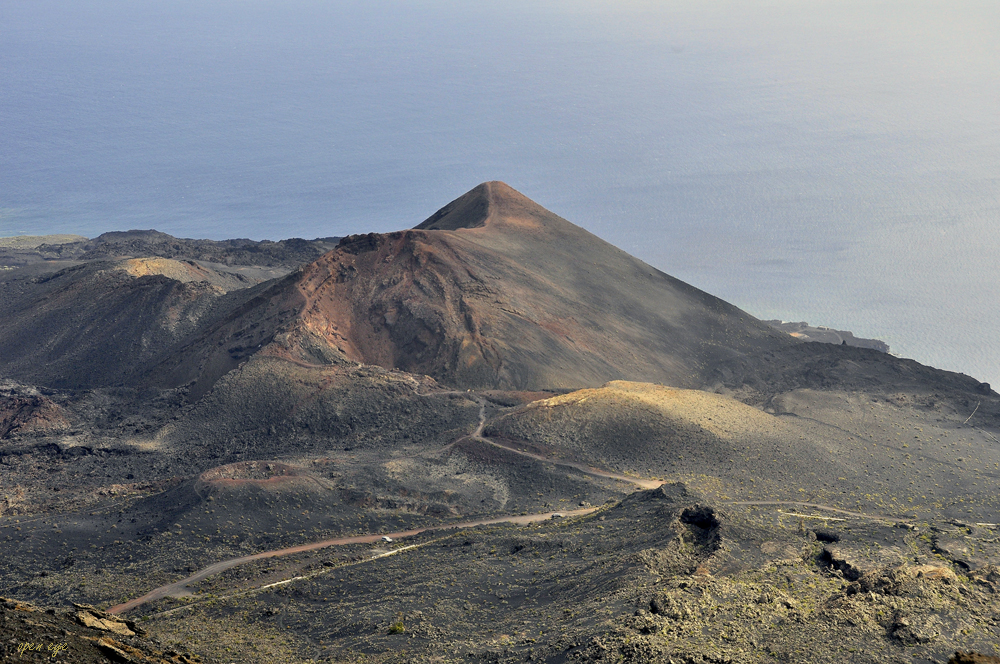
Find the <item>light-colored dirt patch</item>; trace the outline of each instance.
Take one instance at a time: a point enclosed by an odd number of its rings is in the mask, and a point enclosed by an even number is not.
[[[204,472],[199,476],[199,480],[209,485],[226,487],[243,485],[272,486],[300,479],[306,479],[304,469],[273,461],[253,461],[249,462],[240,462],[217,467]]]
[[[153,257],[154,258],[135,258],[124,261],[118,265],[119,269],[135,277],[155,275],[161,275],[182,282],[207,281],[211,276],[210,272],[196,263],[178,261],[173,259]]]

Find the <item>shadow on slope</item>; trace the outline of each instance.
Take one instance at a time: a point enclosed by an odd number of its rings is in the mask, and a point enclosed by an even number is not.
[[[6,278],[0,297],[5,312],[0,321],[0,361],[4,366],[4,374],[22,381],[57,388],[89,388],[100,386],[148,383],[147,369],[194,333],[231,300],[239,300],[239,293],[260,280],[234,273],[216,271],[195,262],[158,258],[145,258],[120,261],[93,261],[44,275]],[[226,292],[238,291],[227,299]]]

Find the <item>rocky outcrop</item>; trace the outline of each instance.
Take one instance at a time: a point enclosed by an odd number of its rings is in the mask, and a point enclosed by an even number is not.
[[[72,610],[52,607],[42,607],[9,598],[0,597],[0,660],[14,662],[48,661],[66,664],[105,664],[112,662],[126,664],[201,664],[202,658],[196,655],[164,649],[131,620],[122,619],[85,604],[74,604]]]
[[[0,386],[0,439],[7,438],[15,434],[33,431],[55,431],[69,426],[68,416],[62,408],[36,390],[8,382]]]
[[[74,616],[75,621],[82,626],[101,631],[105,631],[125,636],[132,636],[145,633],[134,621],[121,618],[112,614],[108,614],[92,606],[74,603],[74,607],[78,609]]]

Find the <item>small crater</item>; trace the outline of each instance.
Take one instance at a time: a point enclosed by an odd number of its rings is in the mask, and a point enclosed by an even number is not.
[[[710,551],[716,551],[719,547],[720,538],[719,531],[720,523],[711,507],[696,505],[696,506],[684,509],[680,516],[680,522],[686,526],[686,533],[681,533],[681,540],[705,548]]]

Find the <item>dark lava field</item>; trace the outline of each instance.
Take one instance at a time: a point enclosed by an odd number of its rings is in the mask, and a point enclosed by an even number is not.
[[[0,597],[0,654],[5,662],[372,662],[894,663],[1000,662],[1000,397],[985,382],[890,355],[877,343],[829,330],[852,344],[804,341],[644,264],[496,181],[476,187],[408,231],[276,242],[186,240],[151,231],[0,240]]]

